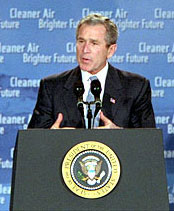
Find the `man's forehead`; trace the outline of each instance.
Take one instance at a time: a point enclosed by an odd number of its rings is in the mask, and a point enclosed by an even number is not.
[[[104,35],[105,37],[106,31],[106,30],[104,26],[100,24],[94,25],[90,25],[84,24],[86,25],[82,25],[79,30],[78,37],[79,38],[90,37],[90,39],[99,39],[99,36],[101,39]]]
[[[103,28],[104,31],[106,31],[106,29],[104,25],[99,23],[100,24],[89,24],[85,23],[81,25],[80,28],[81,29],[87,28],[85,29],[90,28],[95,28],[93,29],[98,28]]]

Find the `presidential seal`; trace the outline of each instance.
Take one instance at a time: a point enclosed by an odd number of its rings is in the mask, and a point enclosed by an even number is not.
[[[120,175],[120,163],[118,158],[114,151],[106,145],[102,143],[94,141],[87,141],[76,145],[69,150],[64,159],[62,165],[62,173],[65,183],[70,190],[77,195],[86,198],[99,198],[104,196],[110,193],[118,183]]]

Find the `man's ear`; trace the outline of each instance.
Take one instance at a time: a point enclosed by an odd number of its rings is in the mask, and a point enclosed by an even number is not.
[[[113,44],[109,46],[108,51],[107,59],[111,58],[113,56],[117,49],[117,44]]]

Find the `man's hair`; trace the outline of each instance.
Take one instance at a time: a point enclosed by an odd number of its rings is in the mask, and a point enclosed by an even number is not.
[[[106,35],[105,40],[108,46],[109,46],[116,43],[118,38],[118,29],[115,23],[111,21],[108,17],[103,16],[100,14],[91,14],[81,19],[77,27],[76,34],[76,41],[78,38],[80,28],[83,24],[92,25],[92,26],[100,24],[104,26],[106,29]]]

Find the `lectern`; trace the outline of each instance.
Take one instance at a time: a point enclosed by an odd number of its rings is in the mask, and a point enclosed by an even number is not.
[[[10,209],[15,211],[20,210],[47,210],[51,211],[56,210],[120,210],[169,210],[165,166],[163,151],[162,131],[159,129],[133,129],[107,130],[87,130],[83,129],[67,130],[29,129],[31,130],[22,130],[18,132],[15,150],[13,171],[12,184],[12,189],[10,205]],[[114,157],[111,152],[117,155]]]

